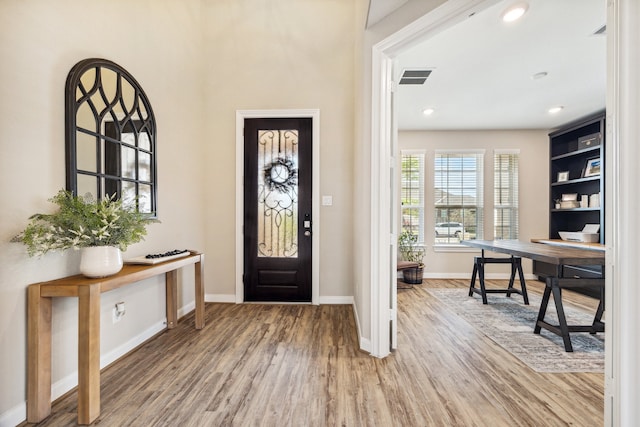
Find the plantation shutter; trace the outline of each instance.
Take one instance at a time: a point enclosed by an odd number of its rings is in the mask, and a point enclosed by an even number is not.
[[[494,239],[518,239],[518,218],[519,214],[518,209],[519,201],[518,199],[519,151],[515,150],[496,150],[494,153]]]

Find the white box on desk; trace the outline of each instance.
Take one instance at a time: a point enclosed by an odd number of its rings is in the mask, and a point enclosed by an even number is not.
[[[559,232],[561,239],[567,241],[579,242],[590,243],[594,243],[599,242],[599,233],[570,232]]]
[[[599,242],[599,233],[598,233],[600,226],[599,224],[586,224],[581,232],[572,232],[560,231],[559,234],[562,240],[569,241],[589,243],[594,243]]]

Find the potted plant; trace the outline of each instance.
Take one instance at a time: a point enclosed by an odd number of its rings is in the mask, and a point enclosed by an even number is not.
[[[26,244],[28,256],[40,256],[52,251],[60,251],[68,249],[83,250],[80,266],[81,273],[89,277],[102,277],[117,273],[122,267],[121,253],[131,244],[141,241],[146,234],[146,225],[158,221],[145,214],[138,212],[132,203],[126,203],[122,200],[110,196],[97,201],[90,195],[84,196],[75,196],[70,192],[61,189],[50,201],[59,207],[56,212],[49,214],[36,214],[30,217],[27,227],[11,241]]]
[[[400,235],[398,241],[398,251],[402,260],[410,262],[417,263],[418,267],[408,268],[402,270],[404,282],[410,284],[421,284],[423,279],[424,265],[423,261],[425,254],[425,250],[424,246],[418,243],[418,236],[407,230],[404,230]]]

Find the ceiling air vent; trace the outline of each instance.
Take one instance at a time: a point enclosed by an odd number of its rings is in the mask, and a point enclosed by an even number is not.
[[[419,85],[424,84],[426,80],[431,74],[432,70],[404,70],[401,78],[399,84],[402,85]]]

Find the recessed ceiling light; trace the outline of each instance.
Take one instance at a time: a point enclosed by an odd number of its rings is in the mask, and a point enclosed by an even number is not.
[[[423,110],[423,114],[426,116],[428,116],[434,113],[435,110],[432,108],[427,108]]]
[[[531,78],[534,80],[540,79],[546,77],[548,74],[548,72],[542,71],[543,72],[539,72],[532,75]]]
[[[555,106],[557,107],[553,107],[548,110],[548,113],[552,114],[556,114],[563,110],[564,107],[562,106]]]
[[[512,22],[517,20],[523,16],[527,12],[528,8],[528,3],[524,2],[520,2],[512,5],[505,9],[501,15],[502,22]]]

